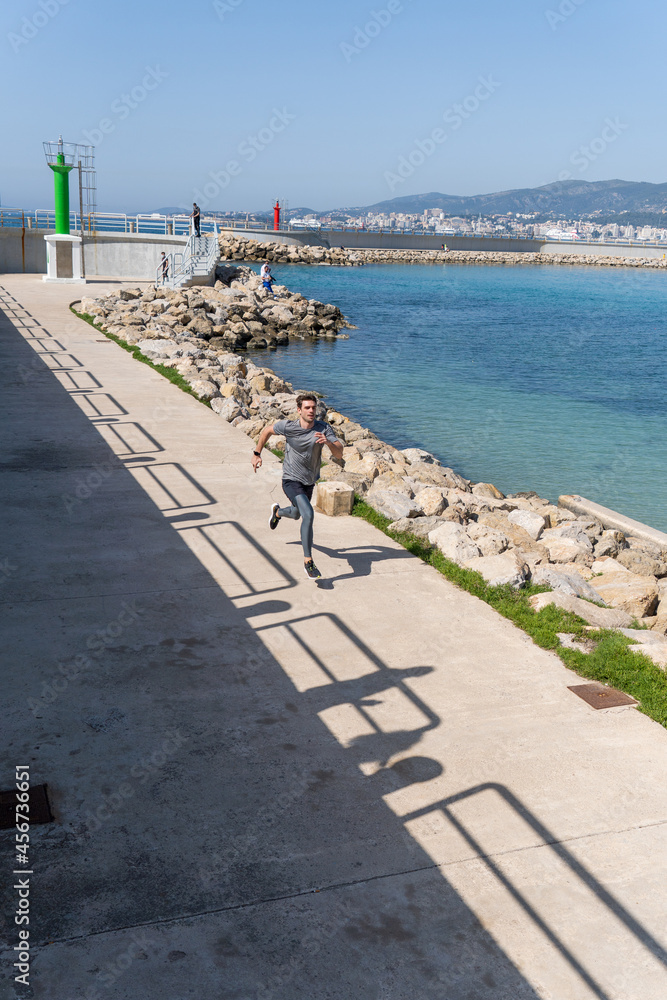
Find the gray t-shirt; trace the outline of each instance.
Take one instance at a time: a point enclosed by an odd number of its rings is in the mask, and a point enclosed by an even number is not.
[[[284,435],[286,439],[285,455],[283,467],[283,479],[299,482],[304,485],[313,485],[320,477],[322,445],[315,442],[315,432],[323,433],[328,441],[336,443],[337,439],[329,424],[316,419],[311,429],[303,429],[299,420],[287,420],[283,419],[275,422],[273,426],[275,435]]]

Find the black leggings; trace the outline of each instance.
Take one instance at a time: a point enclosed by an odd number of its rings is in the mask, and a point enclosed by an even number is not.
[[[314,513],[311,503],[314,485],[306,485],[286,479],[283,483],[283,491],[292,502],[292,506],[279,509],[278,516],[302,521],[300,534],[304,555],[307,559],[312,558],[313,530]]]

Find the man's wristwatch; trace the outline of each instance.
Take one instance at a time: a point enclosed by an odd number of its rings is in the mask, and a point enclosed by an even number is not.
[[[253,453],[255,456],[260,457],[261,457],[261,452],[256,450],[254,450]]]

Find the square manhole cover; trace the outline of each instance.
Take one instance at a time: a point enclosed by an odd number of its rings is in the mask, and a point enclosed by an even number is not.
[[[49,803],[46,784],[32,786],[29,790],[29,821],[31,825],[43,824],[53,822],[53,817]],[[16,790],[0,791],[0,830],[13,829],[16,823]]]
[[[584,700],[588,704],[595,709],[600,709],[631,705],[638,705],[637,701],[625,693],[596,682],[592,682],[584,684],[571,686],[568,689]]]

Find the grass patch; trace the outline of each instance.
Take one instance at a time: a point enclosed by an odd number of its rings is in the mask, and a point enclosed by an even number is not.
[[[285,454],[283,450],[278,448],[270,448],[269,451],[272,452],[282,463],[284,460],[284,454]]]
[[[70,305],[70,310],[79,318],[86,322],[99,332],[132,355],[134,359],[147,365],[180,389],[192,396],[200,402],[211,408],[210,402],[199,397],[180,373],[173,369],[154,362],[147,358],[137,347],[130,345],[117,336],[102,329],[92,316],[86,313],[79,312]]]
[[[585,620],[552,604],[537,612],[530,605],[529,598],[550,588],[530,584],[517,591],[508,585],[490,586],[480,574],[464,568],[447,559],[430,543],[409,533],[395,533],[387,530],[391,521],[357,497],[352,515],[362,518],[396,541],[413,554],[435,568],[452,583],[488,604],[527,633],[539,647],[556,652],[567,667],[583,677],[610,685],[629,694],[640,702],[640,711],[667,728],[667,674],[645,655],[630,651],[631,640],[617,632],[608,630],[585,631]],[[587,637],[597,641],[597,648],[589,654],[562,647],[557,635],[560,631],[580,638]]]

